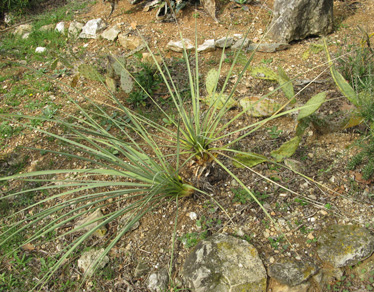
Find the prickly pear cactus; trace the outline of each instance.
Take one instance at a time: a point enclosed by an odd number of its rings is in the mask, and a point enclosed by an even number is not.
[[[130,93],[132,91],[133,87],[134,86],[133,81],[128,71],[124,69],[123,69],[120,74],[120,81],[121,87],[126,93]]]
[[[219,73],[217,70],[213,69],[211,69],[208,73],[206,77],[206,89],[209,95],[213,94],[213,92],[218,82],[219,77]]]
[[[95,81],[102,81],[103,79],[100,73],[92,66],[88,64],[81,64],[78,68],[78,72],[83,76],[88,79]]]

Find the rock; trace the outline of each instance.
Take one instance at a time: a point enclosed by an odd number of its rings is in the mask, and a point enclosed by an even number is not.
[[[275,52],[288,49],[290,46],[289,44],[285,43],[265,43],[261,44],[253,44],[249,45],[246,49],[246,51],[253,51],[257,49],[258,52],[272,53]]]
[[[270,279],[269,283],[269,287],[268,291],[275,292],[308,292],[311,285],[309,282],[305,283],[303,283],[294,287],[291,287],[287,285],[283,284],[279,282],[274,279]]]
[[[12,25],[11,24],[14,20],[14,15],[11,13],[4,13],[4,23],[8,26]]]
[[[54,24],[47,24],[49,25],[45,25],[39,28],[40,29],[38,30],[43,32],[52,30],[56,27],[55,26]]]
[[[236,50],[242,48],[243,50],[249,45],[250,41],[248,38],[242,38],[238,40],[232,47],[233,50]]]
[[[79,38],[87,38],[96,39],[97,37],[97,33],[101,30],[105,28],[105,25],[101,18],[97,18],[99,19],[94,19],[90,20],[84,25],[80,34],[79,33]]]
[[[221,38],[215,41],[215,46],[219,48],[224,48],[224,47],[228,48],[232,46],[234,40],[233,37],[224,37],[222,38]]]
[[[79,35],[82,30],[82,29],[84,25],[83,23],[78,22],[74,20],[74,21],[70,23],[68,30],[68,36],[71,37],[75,37]]]
[[[243,110],[245,110],[249,116],[256,117],[266,117],[270,116],[274,113],[280,108],[280,104],[268,98],[252,96],[248,97],[246,97],[240,100],[240,106],[242,106]]]
[[[292,159],[288,158],[284,160],[285,165],[291,169],[293,171],[302,173],[305,172],[305,168],[302,162]]]
[[[28,39],[31,33],[26,33],[22,35],[22,39]]]
[[[289,258],[284,259],[271,265],[268,271],[269,276],[275,279],[279,282],[288,286],[293,287],[299,285],[308,280],[312,276],[317,273],[318,269],[313,263],[304,262],[300,261],[296,261],[295,259]]]
[[[350,265],[354,265],[368,257],[373,253],[374,247],[374,238],[367,229],[353,225],[332,225],[319,236],[317,251],[318,255],[322,260],[331,264],[337,268]]]
[[[35,50],[36,53],[44,53],[46,51],[46,47],[37,47]]]
[[[64,34],[65,32],[65,22],[61,22],[57,23],[57,24],[55,28],[56,31],[61,33]]]
[[[214,0],[203,0],[200,2],[204,8],[205,11],[212,17],[214,21],[218,23],[218,19],[216,17],[216,1]]]
[[[322,268],[319,272],[319,273],[313,276],[314,284],[315,282],[318,289],[317,291],[328,291],[331,284],[337,280],[340,280],[343,275],[343,272],[338,268]]]
[[[96,260],[104,253],[104,249],[103,248],[99,250],[97,250],[93,249],[83,253],[81,257],[78,260],[78,268],[80,268],[83,272],[87,274],[87,276],[92,276],[94,272],[94,266],[93,266]],[[103,268],[109,261],[109,260],[108,256],[104,256],[100,261],[97,266],[97,268]]]
[[[205,51],[207,52],[216,50],[215,49],[215,43],[214,39],[210,39],[212,40],[205,40],[203,44],[198,46],[197,51],[200,52]]]
[[[155,61],[152,56],[152,54],[148,52],[144,52],[143,54],[142,52],[142,57],[141,62],[143,63],[147,63],[153,65],[155,65]],[[162,57],[158,55],[154,55],[155,58],[158,64],[162,64]]]
[[[110,41],[114,41],[117,37],[121,30],[116,24],[115,26],[114,26],[110,28],[105,30],[101,35],[101,37]]]
[[[81,220],[76,223],[74,228],[77,232],[82,231],[86,232],[91,230],[99,225],[101,222],[103,215],[100,209],[96,209],[93,213],[89,215],[85,218]],[[93,234],[101,239],[106,233],[107,229],[103,226],[96,230]],[[86,224],[88,225],[84,226],[82,226]]]
[[[230,236],[222,234],[217,234],[199,242],[198,244],[186,258],[183,268],[183,276],[185,281],[194,291],[199,292],[211,291],[220,292],[233,291],[231,292],[241,291],[262,292],[266,291],[267,275],[263,264],[256,249],[246,241]]]
[[[24,35],[26,33],[30,33],[32,31],[33,27],[32,25],[28,24],[22,24],[24,25],[19,25],[15,30],[13,34],[16,35]]]
[[[194,46],[192,42],[188,39],[183,39],[183,41],[172,41],[172,40],[167,44],[167,48],[173,50],[171,51],[179,52],[183,52],[183,42],[187,51],[190,50],[194,49]]]
[[[134,50],[143,44],[143,42],[142,38],[138,36],[128,35],[124,33],[118,35],[118,40],[122,47],[123,47],[129,50]]]
[[[148,289],[152,292],[160,292],[167,291],[169,280],[168,270],[165,268],[157,272],[151,274],[148,279],[148,283],[147,285]]]
[[[311,35],[325,35],[333,31],[333,0],[316,0],[312,1],[308,0],[275,0],[273,11],[273,21],[272,19],[270,34],[275,41],[288,43],[294,40],[299,40]]]
[[[139,261],[136,267],[134,272],[134,276],[135,278],[139,278],[143,276],[148,273],[149,269],[148,265],[143,261]]]

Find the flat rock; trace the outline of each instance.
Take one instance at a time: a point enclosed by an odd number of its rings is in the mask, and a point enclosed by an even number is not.
[[[318,269],[313,263],[298,261],[294,259],[290,258],[285,258],[280,261],[275,263],[270,266],[268,272],[269,276],[275,279],[279,282],[288,286],[293,287],[299,285],[308,280],[312,276],[317,273]]]
[[[354,265],[370,256],[373,252],[374,248],[374,238],[367,229],[354,225],[332,225],[321,234],[318,241],[318,247],[317,251],[318,255],[322,260],[331,264],[337,268],[352,265]]]
[[[125,33],[118,35],[118,41],[121,45],[123,47],[129,50],[134,50],[139,47],[143,44],[143,41],[141,37],[134,35],[129,35]]]
[[[224,47],[228,48],[232,46],[234,40],[233,37],[224,37],[222,38],[221,38],[215,41],[215,46],[219,48],[224,48]]]
[[[205,40],[203,44],[198,46],[197,51],[200,52],[205,51],[207,52],[216,50],[215,49],[215,43],[214,39],[210,39],[212,40]]]
[[[272,53],[275,52],[288,49],[290,46],[289,44],[285,43],[264,43],[262,44],[250,44],[246,49],[246,51],[253,51],[257,49],[258,52]]]
[[[250,39],[246,38],[242,38],[238,40],[237,40],[233,46],[231,48],[234,50],[240,49],[242,47],[243,50],[246,49],[246,48],[249,44],[250,43]]]
[[[97,18],[99,19],[94,19],[90,20],[84,25],[80,34],[79,33],[79,38],[85,38],[96,39],[98,35],[97,34],[99,31],[105,28],[105,25],[101,18]]]
[[[118,36],[118,35],[121,31],[121,29],[116,25],[112,27],[105,30],[101,35],[101,37],[110,41],[115,41]]]
[[[96,260],[104,253],[104,249],[103,248],[99,250],[92,249],[86,252],[84,252],[78,260],[78,268],[79,268],[85,273],[89,276],[91,276],[94,272],[94,266],[93,266]],[[98,264],[97,268],[103,268],[109,261],[109,260],[108,256],[104,256],[100,262]]]
[[[333,31],[333,0],[316,0],[312,1],[308,0],[275,0],[273,10],[273,21],[272,19],[270,34],[273,39],[279,42],[283,42],[288,43],[294,40],[300,40],[312,35],[325,35]]]
[[[190,50],[194,49],[194,46],[192,42],[188,39],[184,39],[183,41],[172,41],[172,40],[167,44],[167,48],[173,51],[178,52],[183,52],[183,42],[187,51]]]
[[[24,25],[19,25],[15,30],[13,34],[16,35],[24,35],[26,33],[30,33],[32,31],[33,27],[31,24],[22,24]]]
[[[74,228],[75,228],[77,232],[82,231],[86,232],[89,231],[98,226],[101,222],[103,215],[100,209],[98,209],[93,212],[86,217],[76,223]],[[104,236],[105,235],[107,230],[104,226],[102,226],[92,234],[100,238]]]
[[[211,291],[218,292],[224,292],[228,291],[235,292],[243,291],[262,292],[266,292],[267,276],[266,271],[256,249],[246,241],[232,236],[221,234],[217,234],[199,242],[198,244],[187,257],[183,267],[183,276],[185,281],[194,291],[199,292]]]
[[[74,21],[71,22],[68,29],[68,36],[71,37],[75,37],[79,35],[82,30],[82,29],[84,26],[84,24],[74,20]]]
[[[43,32],[52,30],[56,27],[55,26],[54,24],[47,24],[49,25],[45,25],[39,28],[39,31],[43,31]]]
[[[285,284],[283,284],[279,282],[274,279],[270,279],[269,284],[268,291],[275,292],[308,292],[311,285],[309,282],[303,283],[293,287],[291,287]]]

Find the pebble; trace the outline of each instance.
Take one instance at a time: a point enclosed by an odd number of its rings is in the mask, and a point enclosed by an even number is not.
[[[190,212],[188,216],[189,216],[191,220],[196,220],[197,218],[197,214],[194,212]]]

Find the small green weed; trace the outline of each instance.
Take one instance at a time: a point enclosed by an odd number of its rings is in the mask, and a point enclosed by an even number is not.
[[[234,203],[238,203],[245,204],[249,202],[253,202],[254,201],[253,199],[244,189],[240,188],[231,188],[232,193],[233,191],[234,197],[232,200]],[[260,203],[263,204],[264,201],[270,196],[265,193],[262,193],[258,191],[254,191],[253,193]]]
[[[266,128],[267,131],[270,137],[270,138],[275,139],[279,138],[280,136],[283,132],[283,130],[278,130],[278,128],[275,124],[274,126]]]

